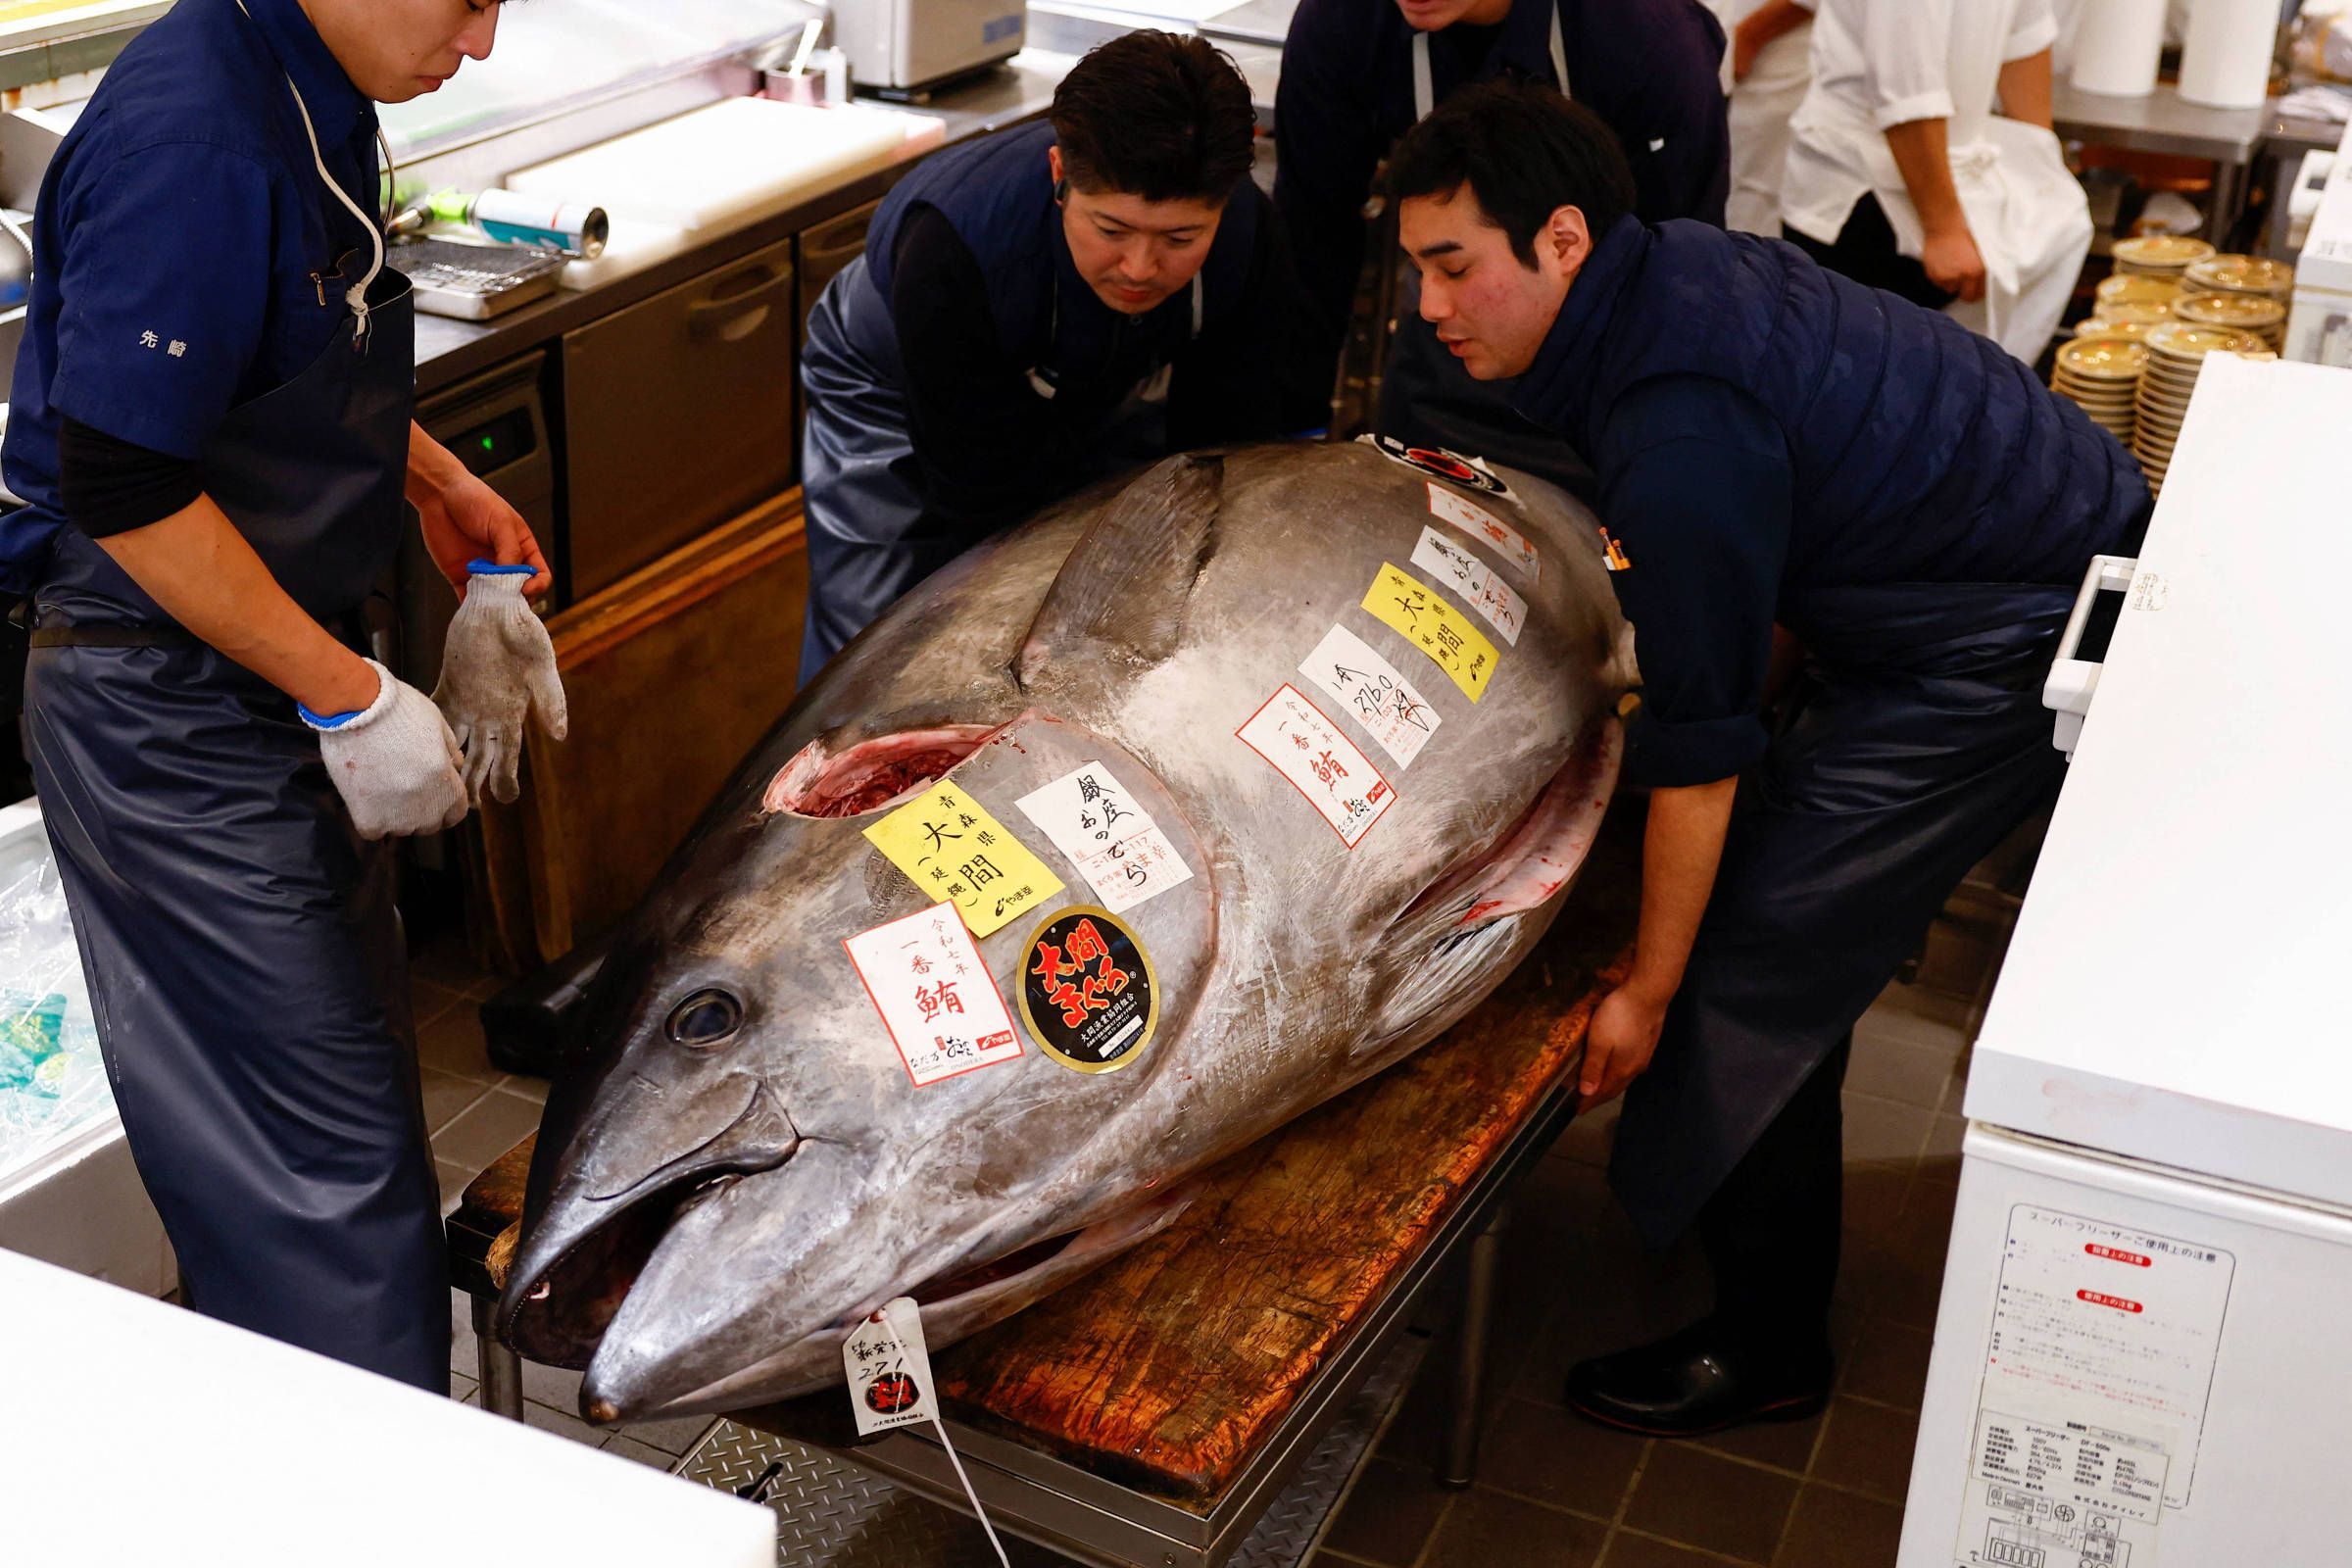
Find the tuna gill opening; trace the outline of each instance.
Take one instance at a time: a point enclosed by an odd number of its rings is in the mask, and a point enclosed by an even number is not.
[[[834,755],[820,736],[793,757],[771,780],[762,797],[763,810],[816,818],[836,818],[863,814],[889,806],[946,774],[997,731],[998,725],[946,724],[871,738]]]
[[[1573,876],[1589,851],[1614,788],[1622,745],[1622,728],[1613,717],[1586,729],[1555,775],[1507,830],[1427,885],[1398,916],[1398,924],[1439,908],[1460,905],[1459,924],[1465,927],[1532,909],[1544,904]]]

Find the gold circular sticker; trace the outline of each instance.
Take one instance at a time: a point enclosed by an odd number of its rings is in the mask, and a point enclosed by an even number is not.
[[[1026,1031],[1046,1054],[1070,1068],[1089,1073],[1115,1071],[1139,1058],[1155,1032],[1158,1001],[1155,972],[1136,934],[1107,909],[1090,905],[1061,908],[1033,931],[1022,950],[1019,1005]]]

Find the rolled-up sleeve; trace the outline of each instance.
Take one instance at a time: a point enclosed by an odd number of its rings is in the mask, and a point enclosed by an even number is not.
[[[1609,579],[1634,629],[1642,682],[1641,707],[1629,733],[1631,778],[1657,787],[1696,785],[1736,776],[1759,760],[1768,740],[1760,712],[1791,515],[1791,477],[1784,441],[1769,415],[1753,399],[1720,382],[1677,376],[1650,382],[1620,401],[1600,440],[1600,514],[1630,564]]]
[[[257,161],[206,142],[172,142],[127,152],[78,189],[64,216],[56,367],[48,400],[60,415],[119,440],[175,458],[196,460],[232,404],[261,345],[271,279],[269,174]]]
[[[1865,0],[1861,8],[1861,45],[1875,124],[1881,129],[1917,121],[1951,118],[1953,112],[1944,48],[1950,35],[1949,17],[1952,0]]]
[[[2054,10],[2048,0],[2020,0],[2012,19],[2012,25],[2005,44],[2002,59],[2005,64],[2027,59],[2054,46],[2060,31]]]

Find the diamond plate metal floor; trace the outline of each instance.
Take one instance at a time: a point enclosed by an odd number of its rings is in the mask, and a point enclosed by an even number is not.
[[[778,1568],[995,1568],[995,1558],[980,1528],[967,1515],[933,1503],[822,1451],[722,1420],[675,1470],[689,1481],[764,1499],[778,1517]],[[1417,1336],[1403,1334],[1232,1558],[1227,1568],[1298,1568],[1312,1549],[1412,1380],[1429,1343]],[[999,1517],[995,1523],[1015,1568],[1057,1568],[1073,1560],[1013,1537]]]

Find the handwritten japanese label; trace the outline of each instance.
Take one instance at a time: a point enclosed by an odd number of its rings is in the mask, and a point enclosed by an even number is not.
[[[1442,719],[1423,697],[1378,654],[1347,628],[1334,625],[1298,669],[1341,704],[1401,767],[1409,765],[1439,725]]]
[[[859,1321],[843,1346],[846,1380],[858,1437],[935,1419],[933,1385],[917,1304],[910,1298],[899,1297]]]
[[[1396,792],[1356,747],[1307,699],[1286,683],[1237,732],[1238,737],[1279,770],[1318,811],[1351,850],[1396,800]]]
[[[1106,908],[1119,913],[1193,876],[1164,832],[1099,760],[1019,799],[1020,808],[1077,867]]]
[[[1504,560],[1532,581],[1540,580],[1541,561],[1534,545],[1525,535],[1491,513],[1433,481],[1428,486],[1431,513],[1445,521],[1489,543],[1502,554]]]
[[[844,945],[895,1045],[912,1083],[918,1088],[1000,1061],[1017,1058],[1022,1053],[1005,1004],[959,915],[952,906],[937,905],[845,940]]]
[[[1480,700],[1498,661],[1498,652],[1466,616],[1417,578],[1391,564],[1384,564],[1361,607],[1407,639],[1442,668],[1473,703]]]
[[[1138,938],[1105,908],[1079,906],[1060,910],[1033,933],[1023,954],[1020,1009],[1031,1036],[1052,1058],[1086,1073],[1113,1071],[1137,1059],[1154,1033],[1157,1013],[1154,975]]]
[[[1526,603],[1507,583],[1473,553],[1434,529],[1425,527],[1411,559],[1412,564],[1429,571],[1470,603],[1508,644],[1515,645],[1526,616]]]
[[[931,899],[955,903],[974,936],[986,936],[1063,889],[1061,881],[1013,835],[952,781],[942,780],[927,787],[922,794],[864,829],[864,836]]]

